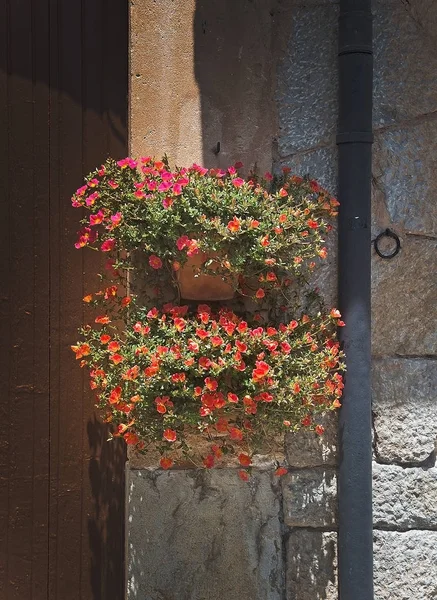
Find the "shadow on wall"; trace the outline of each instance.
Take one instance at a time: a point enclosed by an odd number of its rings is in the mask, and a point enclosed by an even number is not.
[[[256,164],[262,172],[272,169],[273,149],[277,126],[275,103],[275,70],[281,50],[286,44],[291,21],[289,17],[291,0],[223,0],[217,3],[206,0],[197,0],[194,21],[194,72],[200,95],[203,150],[203,163],[209,167],[226,167],[238,160],[243,162],[246,167]]]

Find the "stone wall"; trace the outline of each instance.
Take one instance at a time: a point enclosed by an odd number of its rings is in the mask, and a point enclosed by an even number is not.
[[[437,202],[437,33],[437,4],[431,0],[379,0],[374,2],[375,58],[373,201],[373,237],[389,226],[400,236],[402,249],[394,259],[385,261],[372,252],[374,462],[375,600],[437,599],[437,472],[435,461],[437,431],[436,276]],[[169,152],[176,163],[196,160],[210,166],[224,166],[237,159],[263,167],[289,165],[298,173],[309,173],[335,194],[336,190],[337,154],[335,142],[337,115],[337,32],[338,2],[331,0],[246,0],[215,3],[183,1],[184,9],[170,0],[155,2],[132,0],[131,154]],[[189,470],[162,472],[135,462],[127,469],[128,600],[337,600],[336,420],[330,419],[323,440],[307,433],[287,436],[285,447],[289,473],[280,480],[274,477],[272,461],[258,467],[249,485],[239,481],[233,468],[208,473]],[[330,258],[319,276],[319,284],[331,305],[336,303],[336,247],[331,243]],[[219,140],[222,152],[213,154]]]

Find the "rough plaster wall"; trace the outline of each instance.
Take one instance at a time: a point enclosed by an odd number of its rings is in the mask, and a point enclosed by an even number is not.
[[[401,237],[402,249],[396,258],[387,262],[372,252],[372,268],[374,459],[375,600],[437,599],[437,514],[435,507],[437,497],[435,455],[437,432],[437,252],[437,178],[436,174],[437,134],[437,3],[432,0],[382,0],[374,2],[375,59],[373,193],[372,237],[389,227]],[[276,161],[277,165],[289,164],[302,174],[309,172],[336,193],[336,155],[335,138],[337,107],[336,46],[338,5],[327,1],[297,2],[288,52],[278,72],[279,134]],[[325,579],[328,572],[331,580],[335,577],[335,561],[326,561],[325,541],[319,532],[293,529],[291,539],[298,534],[302,552],[300,562],[290,558],[287,562],[287,594],[290,599],[337,598],[336,592]],[[336,488],[330,482],[334,475],[333,469],[311,469],[309,465],[298,465],[306,468],[292,476],[294,490],[300,489],[301,497],[318,498],[323,511],[316,516],[306,510],[302,527],[317,525],[332,530]],[[284,524],[296,525],[288,516],[288,509],[295,509],[296,495],[284,493]],[[325,280],[331,281],[334,267],[332,263],[326,270]],[[323,575],[314,575],[319,564],[325,565]],[[299,578],[290,573],[291,565],[300,572]]]
[[[275,84],[275,66],[284,41],[288,39],[289,19],[281,16],[292,0],[222,0],[218,2],[207,0],[131,0],[130,153],[135,156],[167,153],[172,163],[182,165],[197,162],[210,167],[226,167],[239,159],[248,167],[256,164],[262,172],[272,168],[273,139],[276,131]],[[256,469],[249,485],[240,481],[234,467],[208,473],[182,469],[169,473],[147,467],[151,464],[132,456],[127,472],[127,598],[131,600],[284,600],[285,542],[283,535],[282,490],[271,463]]]

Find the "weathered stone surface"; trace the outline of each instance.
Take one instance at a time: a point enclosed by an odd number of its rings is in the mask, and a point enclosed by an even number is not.
[[[337,509],[337,481],[335,469],[313,468],[315,469],[304,469],[293,471],[282,477],[284,523],[289,526],[304,527],[326,527],[335,526]]]
[[[437,11],[432,0],[411,0],[404,2],[397,0],[388,0],[374,2],[374,124],[376,128],[406,121],[418,115],[430,113],[437,109],[437,88],[436,84],[437,60]]]
[[[435,449],[437,438],[437,361],[424,359],[387,359],[374,359],[372,371],[372,394],[376,450],[379,458],[385,462],[411,463],[418,464],[427,459]]]
[[[279,115],[279,152],[282,157],[288,155],[334,141],[337,122],[337,53],[338,7],[332,4],[321,6],[296,6],[292,14],[292,28],[289,47],[278,69],[278,81],[277,98]]]
[[[437,241],[422,239],[410,236],[401,236],[402,250],[393,260],[385,260],[372,253],[372,350],[374,355],[437,355],[437,329],[435,325],[437,316]]]
[[[373,152],[373,170],[374,184],[380,192],[392,222],[410,232],[431,235],[437,235],[437,179],[435,175],[435,158],[437,151],[437,115],[399,129],[382,131],[375,136],[375,142]]]
[[[283,578],[282,547],[279,500],[271,484],[273,474],[265,472],[255,472],[250,484],[240,481],[235,468],[211,471],[128,471],[128,512],[127,525],[128,547],[128,600],[135,600],[258,600],[280,600],[283,596]]]
[[[398,466],[373,463],[373,518],[375,527],[400,530],[415,529],[432,529],[437,530],[437,468],[403,468]]]
[[[375,600],[435,600],[437,596],[437,532],[423,531],[413,531],[405,533],[374,531],[374,570]]]
[[[329,413],[323,418],[318,421],[326,428],[324,434],[320,436],[313,432],[303,429],[295,433],[288,433],[285,438],[285,446],[287,462],[292,467],[311,467],[327,465],[328,466],[335,466],[338,460],[337,445],[337,438],[338,420],[337,413]]]
[[[287,166],[291,167],[293,173],[304,176],[308,174],[315,179],[326,189],[335,196],[337,192],[337,146],[329,146],[311,151],[295,154],[292,156],[280,159],[276,166],[279,168],[283,166]]]
[[[320,532],[294,529],[290,534],[287,549],[286,600],[337,600],[338,596],[337,571],[337,534],[333,532]]]

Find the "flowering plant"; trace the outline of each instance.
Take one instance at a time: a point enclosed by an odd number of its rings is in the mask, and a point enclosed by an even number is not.
[[[275,178],[267,172],[261,180],[252,172],[246,180],[237,175],[241,162],[226,170],[206,169],[197,165],[171,170],[165,157],[161,162],[146,157],[136,161],[128,158],[116,162],[110,159],[87,177],[86,182],[72,197],[73,206],[86,208],[91,214],[84,221],[76,247],[89,246],[107,252],[122,250],[128,253],[124,261],[119,258],[119,266],[132,268],[131,251],[143,252],[142,269],[159,280],[173,278],[187,258],[198,255],[204,257],[197,269],[203,273],[211,273],[211,263],[214,262],[214,273],[229,281],[240,293],[261,299],[270,291],[284,292],[293,279],[314,268],[316,257],[326,258],[323,236],[331,227],[326,219],[337,214],[337,200],[333,198],[314,181],[291,175],[285,168],[281,176]]]
[[[127,327],[121,333],[106,313],[95,318],[96,327],[87,327],[83,329],[84,341],[73,348],[77,358],[90,367],[91,387],[98,392],[99,406],[106,414],[106,419],[117,422],[116,435],[123,436],[127,443],[143,451],[151,444],[157,444],[163,456],[160,465],[167,469],[180,456],[193,456],[196,449],[190,448],[189,434],[195,431],[206,441],[209,449],[203,458],[204,466],[211,467],[224,453],[235,452],[243,466],[250,466],[251,456],[259,443],[280,433],[305,427],[315,427],[316,433],[322,434],[324,429],[313,420],[316,415],[338,407],[342,388],[342,353],[334,337],[340,314],[334,308],[328,316],[318,314],[311,318],[307,315],[276,327],[247,322],[225,307],[215,314],[209,305],[198,305],[194,315],[188,315],[188,306],[164,305],[161,309],[130,305],[128,310],[120,297],[122,314],[112,318],[123,318]],[[117,298],[112,287],[106,294],[113,307]]]
[[[211,468],[223,455],[235,454],[243,468],[250,467],[255,450],[281,433],[303,427],[324,433],[316,417],[341,405],[343,356],[336,338],[336,327],[344,325],[337,309],[301,308],[299,313],[271,321],[272,312],[239,312],[229,306],[181,305],[179,297],[168,303],[168,289],[175,280],[175,273],[191,256],[212,254],[219,266],[217,275],[233,283],[240,293],[274,305],[278,295],[289,301],[288,290],[302,282],[307,285],[306,276],[327,253],[322,236],[332,228],[327,219],[335,215],[338,203],[314,181],[291,175],[286,168],[276,179],[267,173],[261,181],[253,172],[246,180],[238,176],[239,163],[225,171],[205,169],[197,165],[171,171],[166,160],[155,161],[148,157],[136,161],[127,158],[117,162],[110,159],[86,179],[86,184],[73,194],[72,205],[89,210],[75,247],[90,247],[109,256],[105,278],[110,279],[102,290],[85,296],[84,301],[100,310],[81,331],[81,339],[72,348],[81,365],[89,367],[91,388],[97,392],[97,404],[115,428],[114,433],[142,453],[156,448],[161,454],[161,467],[167,468],[180,459],[199,461]],[[136,293],[134,284],[145,277],[149,293]],[[199,266],[200,273],[211,273],[211,259],[207,257]],[[248,477],[246,469],[239,476]]]

